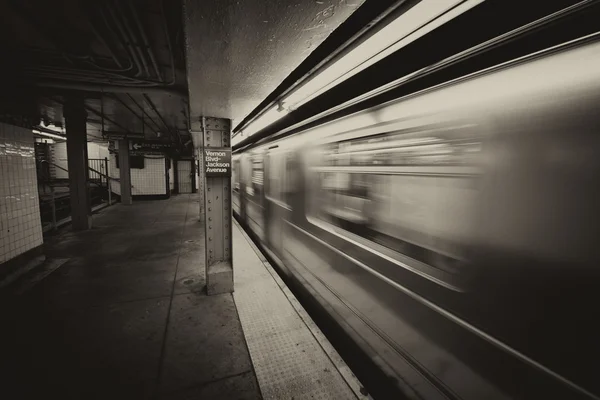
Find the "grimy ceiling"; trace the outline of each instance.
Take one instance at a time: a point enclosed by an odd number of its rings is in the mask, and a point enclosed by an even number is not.
[[[362,4],[363,0],[66,0],[55,2],[43,0],[6,0],[0,3],[0,86],[0,120],[33,127],[42,121],[63,125],[63,104],[70,95],[84,93],[88,119],[88,136],[90,140],[101,140],[106,133],[143,133],[147,139],[173,140],[186,152],[191,148],[190,131],[200,115],[233,119],[233,126],[250,112],[270,93],[334,30]]]
[[[187,40],[187,67],[191,110],[198,115],[204,114],[232,119],[234,126],[266,97],[325,39],[362,4],[363,0],[235,0],[207,1],[185,0],[185,16],[184,23]]]

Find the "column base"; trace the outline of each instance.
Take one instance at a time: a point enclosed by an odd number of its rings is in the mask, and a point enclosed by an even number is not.
[[[207,295],[213,295],[227,293],[233,293],[234,289],[233,274],[233,269],[231,263],[228,261],[220,261],[207,267],[206,280]]]
[[[77,231],[88,230],[92,228],[92,217],[91,215],[87,215],[86,217],[74,219],[75,218],[71,217],[72,229]]]

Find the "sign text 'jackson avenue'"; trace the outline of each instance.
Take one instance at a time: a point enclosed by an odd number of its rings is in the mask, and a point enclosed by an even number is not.
[[[231,170],[231,155],[230,151],[223,151],[205,150],[205,166],[207,175],[229,175]]]

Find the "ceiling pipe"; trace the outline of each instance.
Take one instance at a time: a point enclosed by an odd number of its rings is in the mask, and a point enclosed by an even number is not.
[[[104,70],[96,70],[82,69],[53,65],[27,65],[23,69],[29,70],[33,70],[47,73],[66,74],[70,76],[72,75],[87,76],[91,79],[99,79],[104,78],[103,83],[110,85],[118,83],[127,85],[128,84],[132,85],[159,86],[163,85],[163,82],[143,80]]]
[[[64,33],[62,36],[60,32],[64,32],[63,27],[65,21],[57,27],[46,18],[42,17],[39,12],[37,13],[29,9],[22,1],[13,0],[8,2],[8,5],[20,16],[35,30],[42,35],[45,40],[49,40],[62,54],[67,60],[71,61],[66,53],[72,51],[72,50],[63,45],[66,43]],[[80,59],[85,59],[90,57],[90,53],[83,55],[77,55],[71,54],[71,56]]]
[[[149,56],[155,72],[158,80],[164,82],[163,78],[157,63],[153,50],[150,45],[146,34],[135,7],[131,1],[128,1],[129,7],[131,10],[133,17],[138,27],[145,49]]]
[[[138,103],[132,95],[128,93],[129,94],[127,94],[130,99],[142,112],[155,126],[155,130],[160,132],[161,128],[157,122],[148,114],[142,105]]]
[[[95,84],[75,83],[66,81],[54,80],[48,80],[46,81],[38,81],[30,84],[33,86],[44,88],[51,88],[69,90],[73,90],[93,92],[120,93],[151,93],[181,97],[187,96],[184,90],[159,86],[136,86],[101,84]]]
[[[122,27],[114,14],[114,12],[111,7],[107,7],[109,13],[110,13],[113,22],[116,26],[118,31],[120,31],[120,34],[110,27],[109,19],[107,17],[104,10],[100,9],[100,13],[102,16],[106,25],[109,30],[117,39],[123,46],[129,55],[135,65],[136,69],[135,77],[140,77],[142,74],[142,67],[137,57],[136,52],[133,48],[126,35]]]
[[[109,6],[111,12],[116,20],[119,19],[119,24],[124,28],[125,36],[137,54],[142,64],[147,77],[150,77],[150,73],[147,61],[142,50],[132,27],[130,26],[129,19],[126,12],[121,5],[121,1],[113,1],[113,3],[116,7],[116,10]]]
[[[124,107],[128,110],[137,118],[141,120],[143,126],[149,127],[150,131],[155,131],[155,129],[149,125],[143,117],[143,113],[141,116],[136,113],[131,107],[115,94],[112,94],[110,97],[116,100]]]
[[[147,94],[143,94],[144,98],[148,103],[153,110],[157,115],[167,130],[170,136],[173,136],[173,133],[164,119],[157,109],[152,101]],[[181,145],[182,141],[181,137],[177,131],[176,135]]]
[[[168,85],[174,85],[176,78],[176,72],[174,52],[172,48],[172,45],[169,33],[169,29],[163,0],[159,0],[161,8],[161,14],[163,18],[163,22],[165,37],[167,44],[171,62],[172,78]]]
[[[45,78],[53,80],[77,83],[75,82],[90,83],[101,85],[112,86],[135,87],[144,88],[161,87],[157,84],[143,83],[116,80],[108,78],[103,78],[59,72],[45,71],[31,71],[28,75],[33,78],[31,84],[35,84],[38,78]]]
[[[132,133],[130,130],[123,126],[118,123],[112,119],[106,116],[103,112],[99,112],[92,108],[86,105],[84,105],[84,109],[87,111],[92,113],[100,117],[103,121],[105,120],[122,129],[127,133]],[[64,101],[61,101],[54,97],[47,97],[51,100],[57,103],[62,105],[64,110],[64,105],[65,105]],[[104,129],[104,124],[102,123],[103,124],[102,129]]]
[[[27,66],[23,68],[29,76],[40,77],[44,77],[68,81],[76,81],[91,82],[100,84],[115,85],[146,86],[158,86],[157,84],[144,83],[143,81],[131,80],[118,76],[115,78],[108,77],[101,71],[92,71],[72,69],[56,68],[48,66],[39,67]]]
[[[113,60],[120,69],[113,69],[100,66],[93,62],[91,54],[83,55],[76,55],[66,54],[61,42],[60,44],[55,42],[56,47],[62,51],[62,56],[73,63],[69,57],[74,57],[80,61],[92,66],[96,69],[120,79],[126,79],[133,80],[135,79],[118,73],[132,71],[134,63],[130,57],[128,60],[129,66],[125,68],[116,55],[114,45],[110,45],[104,36],[100,33],[95,25],[89,20],[88,23],[98,40],[108,49],[109,53]],[[122,43],[130,43],[130,41],[124,41],[112,28],[103,10],[99,9],[108,30]],[[30,13],[26,12],[18,2],[11,2],[12,5],[18,5],[17,10],[31,19]],[[140,76],[142,67],[139,65],[139,61],[136,58],[137,64],[137,71],[136,76]],[[112,16],[116,19],[114,22],[120,30],[122,27],[111,9]],[[42,31],[46,37],[51,37],[53,41],[56,37],[52,36],[50,32]],[[38,24],[36,19],[33,24],[39,31],[42,24]],[[161,84],[164,82],[150,82],[154,84]],[[140,83],[146,83],[148,82],[139,80]],[[149,72],[146,64],[146,69],[149,76]],[[145,64],[145,58],[142,58],[142,59]],[[73,73],[77,74],[74,69]],[[132,54],[135,55],[135,50]]]
[[[100,33],[96,26],[94,20],[96,19],[88,17],[87,22],[96,37],[104,46],[109,52],[113,60],[120,69],[111,69],[98,66],[94,63],[89,63],[99,69],[111,72],[130,72],[133,68],[133,63],[131,59],[127,60],[129,64],[127,67],[123,67],[123,65],[117,56],[117,53],[114,48],[113,44],[108,42],[104,36]]]

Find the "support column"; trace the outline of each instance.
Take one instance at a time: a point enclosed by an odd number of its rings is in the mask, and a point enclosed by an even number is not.
[[[174,187],[174,193],[178,195],[179,194],[179,178],[178,163],[178,159],[174,159],[173,161],[173,165]]]
[[[196,160],[195,158],[191,160],[191,179],[192,189],[192,193],[197,193],[196,180],[197,173],[196,166]]]
[[[207,294],[209,295],[233,292],[232,227],[231,192],[231,168],[230,121],[226,119],[202,117],[202,160],[200,176],[204,193],[204,222],[206,247],[205,258],[205,266]],[[227,163],[228,167],[220,168]]]
[[[129,145],[129,141],[126,139],[122,139],[118,141],[119,172],[120,183],[121,199],[121,204],[126,205],[132,205],[131,179],[130,170]]]
[[[88,171],[87,140],[86,123],[87,115],[84,105],[84,97],[75,95],[67,99],[64,110],[64,114],[66,125],[67,147],[67,155],[69,175],[69,182],[71,213],[72,226],[73,230],[84,230],[91,229],[92,225],[92,221],[88,183]]]

